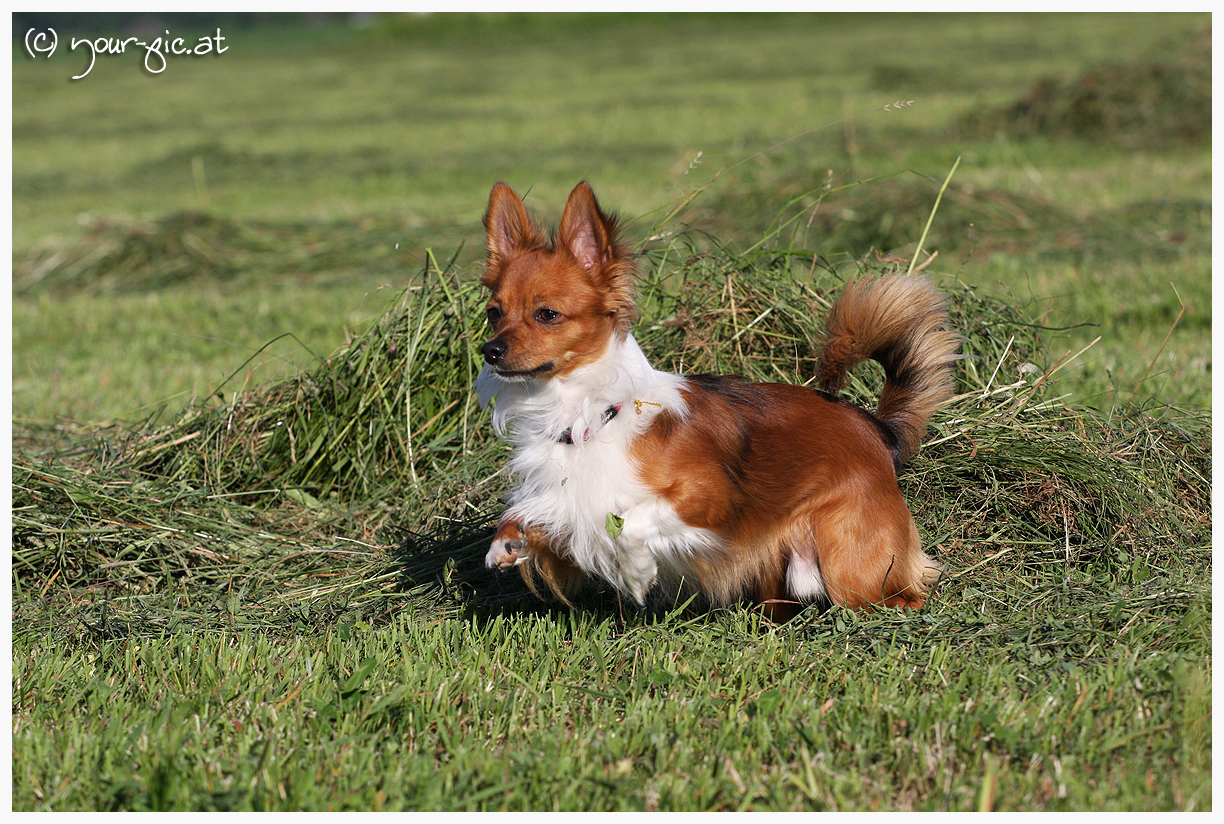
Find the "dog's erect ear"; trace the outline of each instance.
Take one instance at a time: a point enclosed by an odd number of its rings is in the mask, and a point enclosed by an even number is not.
[[[533,225],[522,201],[512,188],[505,183],[499,182],[493,187],[485,220],[488,253],[494,257],[507,257],[514,249],[535,247],[544,244],[544,238]]]
[[[584,180],[574,188],[569,197],[562,216],[559,231],[559,240],[568,249],[583,268],[589,271],[595,271],[613,255],[615,222],[602,212],[588,183]]]
[[[637,314],[634,302],[634,266],[633,255],[619,240],[619,224],[616,217],[602,211],[589,184],[584,181],[576,186],[569,197],[562,216],[557,238],[557,246],[566,248],[591,278],[591,282],[606,292],[608,313],[615,317],[616,328],[619,333],[626,334]]]

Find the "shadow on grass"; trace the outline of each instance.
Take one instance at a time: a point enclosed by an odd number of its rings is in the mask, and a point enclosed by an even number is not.
[[[392,565],[399,571],[401,591],[434,598],[442,605],[457,608],[462,614],[482,621],[501,615],[563,616],[571,609],[555,598],[541,598],[532,593],[517,571],[494,570],[485,566],[484,557],[493,535],[498,512],[490,511],[465,520],[450,521],[431,531],[419,532],[405,531],[392,554]],[[594,614],[599,619],[615,617],[622,620],[643,610],[620,598],[614,590],[588,581],[573,598],[574,609]]]
[[[598,623],[610,620],[618,626],[710,617],[720,610],[698,594],[654,591],[645,606],[639,606],[607,584],[589,577],[571,597],[572,608],[546,592],[534,594],[517,571],[494,570],[487,567],[484,560],[499,512],[490,512],[462,521],[455,521],[431,532],[405,532],[392,555],[392,566],[398,570],[400,591],[436,601],[442,613],[453,607],[462,615],[482,623],[499,616],[564,618],[577,612]],[[730,609],[754,610],[752,603],[746,599]],[[827,607],[813,604],[804,614],[820,614]],[[762,619],[762,626],[774,626],[766,619]]]

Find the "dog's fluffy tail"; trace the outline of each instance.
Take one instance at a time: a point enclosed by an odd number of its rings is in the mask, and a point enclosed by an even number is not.
[[[848,371],[863,360],[872,359],[882,364],[886,379],[875,416],[897,436],[901,463],[916,454],[933,413],[950,398],[954,390],[953,366],[959,342],[958,336],[947,328],[946,299],[922,276],[897,275],[859,280],[848,284],[826,318],[827,336],[821,351],[817,380],[822,389],[836,394],[844,385]]]

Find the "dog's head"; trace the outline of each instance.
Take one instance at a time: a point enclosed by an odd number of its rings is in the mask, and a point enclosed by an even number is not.
[[[589,185],[583,181],[570,192],[556,236],[548,238],[534,226],[519,196],[504,182],[493,187],[486,218],[488,257],[482,281],[492,294],[485,310],[494,335],[481,348],[487,367],[503,378],[524,380],[562,376],[601,357],[613,335],[626,335],[635,316],[632,255],[619,243],[617,220],[601,210]]]

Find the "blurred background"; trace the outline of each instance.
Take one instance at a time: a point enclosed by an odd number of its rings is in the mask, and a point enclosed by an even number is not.
[[[504,179],[546,220],[554,219],[574,183],[589,179],[604,204],[630,218],[629,235],[644,244],[658,232],[691,232],[703,244],[751,245],[788,216],[801,215],[774,243],[809,249],[831,264],[911,255],[944,180],[960,158],[923,248],[940,253],[927,269],[941,282],[962,282],[1011,296],[1052,326],[1071,327],[1053,348],[1075,350],[1102,336],[1068,381],[1076,398],[1107,409],[1134,396],[1201,410],[1210,406],[1210,16],[1205,14],[601,15],[437,14],[17,14],[13,15],[13,408],[19,422],[135,420],[207,395],[237,368],[259,383],[313,362],[378,317],[432,257],[474,271],[484,246],[481,219],[491,184]],[[659,224],[701,187],[707,187],[665,225]]]

